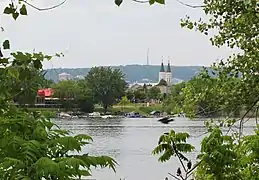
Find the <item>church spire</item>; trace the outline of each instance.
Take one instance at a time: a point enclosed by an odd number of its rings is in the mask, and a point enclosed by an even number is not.
[[[162,58],[162,64],[161,62],[160,72],[165,72],[163,61],[163,55]]]
[[[167,72],[171,72],[170,61],[170,57],[168,57],[168,61]]]

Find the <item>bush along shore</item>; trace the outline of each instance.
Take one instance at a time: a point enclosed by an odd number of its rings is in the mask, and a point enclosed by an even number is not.
[[[152,111],[158,111],[163,112],[163,108],[161,104],[158,104],[146,107],[145,104],[130,104],[132,105],[127,105],[123,106],[119,105],[115,105],[111,107],[109,107],[106,113],[102,106],[97,106],[95,107],[93,112],[98,112],[99,113],[103,115],[107,114],[114,115],[124,115],[125,113],[129,113],[134,112],[138,113],[144,116],[148,116]],[[81,110],[76,108],[72,109],[67,109],[67,110],[63,108],[28,108],[29,111],[32,112],[38,111],[42,113],[45,117],[49,118],[53,118],[57,117],[57,114],[61,112],[64,112],[75,115],[81,114],[85,114],[92,113],[92,112],[84,113],[80,111]]]

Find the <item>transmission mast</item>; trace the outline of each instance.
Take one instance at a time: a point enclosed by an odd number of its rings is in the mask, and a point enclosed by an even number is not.
[[[149,49],[148,47],[147,54],[147,65],[149,65]]]

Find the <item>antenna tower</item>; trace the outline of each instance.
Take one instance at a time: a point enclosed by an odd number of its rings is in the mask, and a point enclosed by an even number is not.
[[[149,65],[149,49],[148,47],[147,54],[147,65]]]

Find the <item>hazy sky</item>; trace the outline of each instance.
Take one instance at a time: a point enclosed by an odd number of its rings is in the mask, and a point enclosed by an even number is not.
[[[45,63],[45,68],[75,67],[90,67],[96,65],[114,65],[137,64],[146,64],[146,53],[148,48],[150,48],[150,55],[149,53],[150,64],[160,64],[162,55],[167,63],[168,56],[171,56],[172,65],[208,65],[217,59],[227,56],[231,52],[227,49],[220,49],[212,47],[207,37],[197,32],[180,27],[180,19],[187,14],[195,19],[205,16],[200,9],[191,9],[180,4],[175,0],[167,0],[166,6],[158,5],[150,6],[147,4],[139,4],[135,3],[130,0],[125,0],[121,7],[117,7],[112,0],[69,0],[62,6],[50,11],[45,11],[39,12],[29,8],[29,17],[22,17],[15,21],[6,15],[1,15],[0,24],[5,27],[5,32],[0,34],[0,38],[8,37],[11,41],[12,50],[25,50],[31,52],[33,49],[51,54],[57,52],[65,52],[65,57]],[[59,0],[36,0],[31,2],[40,7],[48,7],[60,2]],[[184,2],[192,4],[200,4],[202,0],[183,0]],[[7,0],[0,0],[0,7],[3,7]]]

